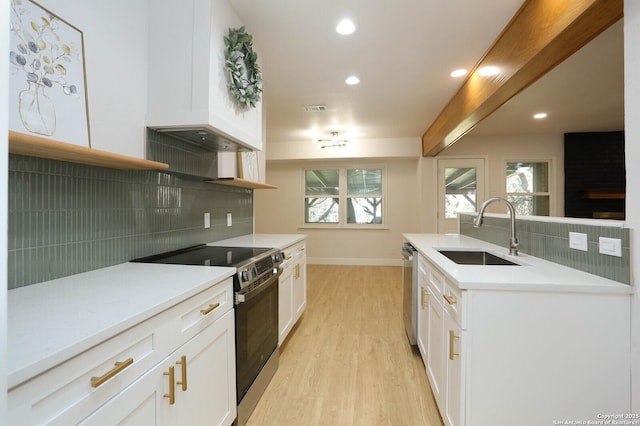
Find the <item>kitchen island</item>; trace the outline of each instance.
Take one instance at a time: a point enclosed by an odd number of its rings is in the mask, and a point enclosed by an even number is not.
[[[418,298],[412,302],[418,305],[418,345],[434,396],[445,424],[475,426],[504,424],[537,425],[569,421],[597,421],[609,413],[630,413],[630,286],[523,254],[519,256],[508,256],[508,249],[458,234],[404,234],[404,238],[419,251]],[[484,251],[509,261],[515,265],[470,265],[458,264],[441,253],[445,249],[451,251]]]

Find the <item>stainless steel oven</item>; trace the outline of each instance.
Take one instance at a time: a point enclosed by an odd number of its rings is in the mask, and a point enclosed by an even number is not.
[[[236,273],[233,278],[235,298],[236,360],[236,385],[238,412],[235,424],[244,425],[247,421],[278,367],[278,279],[282,272],[280,267],[285,254],[275,249],[199,245],[175,251],[134,260],[136,262],[177,264],[212,266],[227,266],[236,268]]]
[[[243,293],[236,292],[235,320],[236,332],[236,356],[238,416],[236,424],[244,426],[277,369],[279,361],[278,340],[278,277],[282,271],[278,270],[257,287]]]

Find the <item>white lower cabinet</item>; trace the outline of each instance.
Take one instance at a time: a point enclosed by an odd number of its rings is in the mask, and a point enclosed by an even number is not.
[[[305,242],[303,241],[284,248],[285,260],[283,264],[283,272],[279,278],[279,346],[283,343],[294,326],[299,319],[306,308],[306,249]]]
[[[445,348],[447,352],[445,357],[446,371],[446,383],[444,387],[446,389],[445,398],[443,419],[445,425],[450,426],[461,425],[461,420],[462,380],[463,332],[460,326],[449,313],[445,311],[444,320],[445,339],[448,343]]]
[[[235,359],[233,325],[234,321],[233,311],[229,311],[221,318],[201,332],[134,383],[118,394],[80,424],[85,425],[202,425],[206,424],[225,425],[231,424],[236,417],[235,394]]]
[[[628,294],[473,289],[462,290],[429,261],[421,256],[422,268],[421,290],[427,293],[419,311],[418,343],[428,378],[444,424],[448,426],[540,425],[566,421],[597,422],[604,413],[630,413],[630,299]]]
[[[166,425],[207,424],[230,425],[236,417],[235,367],[235,334],[232,279],[229,278],[68,360],[54,368],[12,389],[8,395],[8,424],[13,426],[28,425],[64,425],[75,424],[98,425],[128,424],[133,425]],[[172,391],[176,400],[172,405],[169,399]],[[173,387],[171,383],[170,370],[173,370]]]

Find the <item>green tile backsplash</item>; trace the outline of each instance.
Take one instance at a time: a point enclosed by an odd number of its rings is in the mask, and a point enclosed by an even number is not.
[[[631,284],[630,249],[630,233],[628,228],[603,226],[580,223],[537,221],[532,218],[516,219],[517,234],[519,241],[519,251],[576,269],[627,284]],[[472,222],[476,214],[459,214],[460,233],[478,239],[502,246],[507,247],[510,236],[509,218],[495,217],[484,217],[483,224],[480,228],[475,228]],[[599,237],[608,237],[622,239],[622,257],[617,257],[600,254],[598,246]],[[588,242],[588,251],[582,251],[569,248],[569,232],[578,232],[587,234]]]
[[[135,258],[192,245],[253,233],[253,190],[215,185],[181,175],[154,171],[122,171],[30,157],[9,155],[8,289],[15,288],[125,262]],[[211,228],[203,229],[203,218],[205,212],[211,213]],[[226,227],[226,215],[229,211],[233,216],[233,226]],[[217,164],[209,164],[209,168],[216,168]]]

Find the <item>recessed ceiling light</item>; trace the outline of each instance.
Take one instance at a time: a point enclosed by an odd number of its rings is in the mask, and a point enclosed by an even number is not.
[[[358,77],[356,76],[350,76],[344,81],[349,85],[355,85],[359,84],[360,81]]]
[[[496,75],[500,73],[500,69],[498,67],[492,66],[486,66],[484,67],[483,67],[478,70],[478,74],[482,76],[491,76]]]
[[[547,113],[537,113],[533,115],[533,118],[538,120],[543,119],[547,117]]]
[[[352,34],[355,30],[356,28],[354,23],[349,19],[343,19],[343,20],[339,22],[336,28],[336,30],[339,34],[346,35]]]
[[[459,69],[452,71],[450,74],[451,77],[458,78],[466,75],[467,74],[467,70],[465,69]]]

